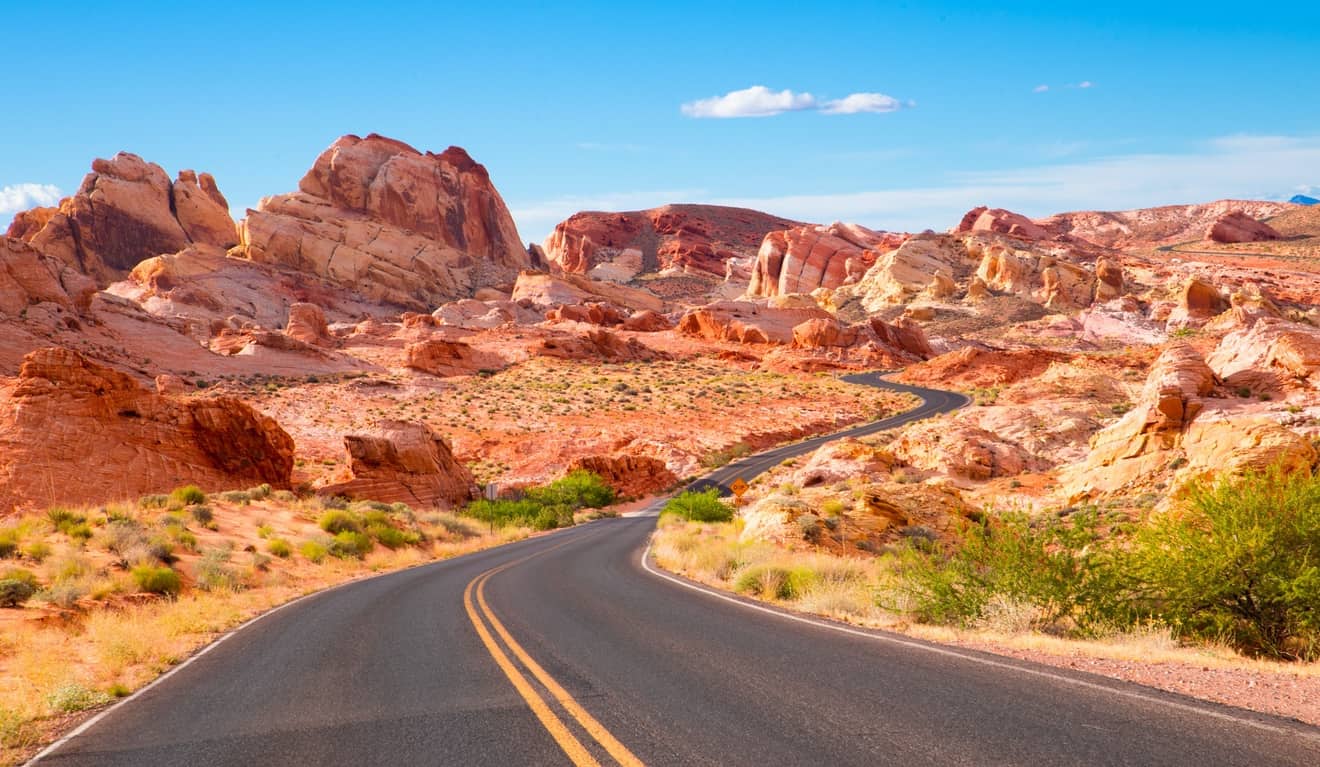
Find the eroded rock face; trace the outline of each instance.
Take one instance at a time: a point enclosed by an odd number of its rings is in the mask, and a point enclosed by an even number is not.
[[[318,493],[329,496],[341,495],[352,498],[392,503],[402,502],[415,507],[452,507],[463,504],[475,496],[475,481],[468,469],[454,458],[451,447],[446,440],[422,423],[387,420],[368,432],[344,436],[344,443],[348,454],[351,479],[321,488]]]
[[[895,457],[921,469],[936,471],[958,478],[980,481],[1019,474],[1026,470],[1040,468],[1040,464],[1022,447],[976,425],[954,421],[939,421],[919,424],[906,430],[889,448]]]
[[[377,301],[426,310],[445,301],[469,296],[480,287],[510,283],[519,270],[531,266],[529,252],[520,242],[512,218],[484,168],[455,146],[439,154],[419,152],[404,143],[373,134],[366,137],[343,136],[322,153],[294,193],[264,198],[256,211],[249,211],[241,231],[243,253],[253,261],[280,264],[327,278]]]
[[[1180,291],[1177,304],[1168,317],[1167,324],[1170,328],[1185,326],[1199,326],[1230,308],[1230,303],[1215,286],[1197,277],[1193,276],[1188,278]]]
[[[176,252],[193,243],[224,248],[234,245],[238,238],[225,201],[211,176],[183,170],[174,184],[162,168],[133,154],[121,152],[108,160],[96,159],[76,194],[62,201],[56,213],[27,216],[10,227],[37,249],[94,278],[102,286],[122,278],[142,260],[163,254]]]
[[[329,331],[325,315],[321,308],[315,304],[299,302],[290,305],[288,320],[284,331],[286,335],[311,346],[326,347],[334,347],[334,340]]]
[[[23,315],[30,305],[49,303],[67,310],[77,311],[86,310],[96,286],[86,277],[55,258],[44,255],[20,240],[0,236],[0,315],[17,318]]]
[[[483,370],[495,371],[506,367],[507,363],[496,355],[478,351],[465,342],[439,339],[429,339],[410,344],[405,349],[406,367],[440,377],[446,377],[476,374]]]
[[[1204,407],[1203,397],[1211,393],[1216,381],[1214,373],[1195,349],[1182,341],[1167,346],[1152,367],[1140,396],[1133,408],[1118,421],[1096,434],[1091,443],[1091,452],[1084,461],[1065,472],[1065,484],[1076,496],[1096,492],[1112,492],[1126,486],[1138,484],[1161,471],[1172,458],[1170,451],[1179,446],[1184,432]]]
[[[961,242],[946,236],[917,236],[906,241],[897,249],[881,254],[858,282],[843,289],[859,297],[865,310],[869,312],[878,312],[891,305],[905,303],[928,290],[934,282],[940,292],[947,291],[947,283],[936,276],[941,274],[950,282],[969,272],[968,252]]]
[[[577,458],[570,463],[568,470],[585,470],[599,475],[621,497],[640,497],[666,489],[678,482],[678,478],[661,459],[650,456],[625,454],[613,456],[596,455]]]
[[[603,328],[590,328],[582,332],[558,334],[543,340],[534,353],[543,356],[574,360],[645,361],[668,358],[667,355],[642,343],[635,338],[627,337]]]
[[[626,282],[639,274],[671,269],[721,278],[726,277],[726,264],[730,259],[752,257],[768,232],[794,227],[798,223],[754,210],[708,205],[669,205],[648,210],[624,212],[581,212],[560,223],[546,240],[543,248],[547,259],[564,271]]]
[[[747,292],[749,296],[766,297],[799,293],[809,293],[819,288],[831,289],[857,282],[882,254],[898,247],[907,239],[906,235],[873,231],[857,225],[836,223],[829,226],[810,225],[769,233],[758,250]]]
[[[45,507],[54,504],[89,504],[165,491],[192,482],[212,491],[263,483],[282,488],[289,487],[293,461],[294,441],[272,420],[235,398],[182,399],[156,394],[125,374],[92,362],[72,350],[48,347],[26,355],[17,382],[0,390],[0,512]]]
[[[540,272],[525,271],[519,274],[512,293],[512,300],[516,302],[529,302],[538,306],[549,307],[595,302],[605,302],[636,311],[646,310],[657,312],[663,311],[663,300],[648,291],[607,282],[592,280],[577,274],[552,275]]]
[[[999,208],[992,209],[982,206],[971,210],[966,214],[955,229],[954,233],[966,233],[987,232],[1007,235],[1012,237],[1029,240],[1043,240],[1051,238],[1054,233],[1023,215]]]
[[[1239,210],[1234,210],[1219,217],[1210,226],[1206,232],[1206,239],[1220,243],[1249,243],[1282,239],[1282,235],[1267,224],[1254,218]]]
[[[678,325],[679,333],[716,341],[731,341],[739,343],[760,343],[791,344],[794,339],[794,328],[809,320],[833,321],[832,316],[806,297],[794,297],[775,303],[744,301],[721,301],[689,311],[681,319]]]
[[[1320,331],[1313,327],[1276,318],[1264,317],[1255,321],[1250,327],[1232,331],[1225,336],[1207,360],[1211,368],[1223,379],[1229,379],[1240,374],[1253,371],[1271,371],[1295,382],[1308,380],[1320,367]]]

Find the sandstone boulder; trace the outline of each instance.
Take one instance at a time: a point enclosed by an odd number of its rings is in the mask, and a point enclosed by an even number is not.
[[[257,262],[279,264],[326,278],[374,300],[423,310],[455,298],[470,296],[479,287],[509,283],[520,269],[530,266],[529,254],[520,242],[512,218],[484,168],[456,146],[438,154],[420,152],[404,143],[373,134],[366,137],[343,136],[322,153],[300,183],[298,192],[263,199],[255,212],[250,209],[241,229],[243,255]]]
[[[406,367],[439,377],[447,377],[477,374],[483,370],[493,371],[502,369],[507,366],[507,362],[497,355],[477,350],[465,342],[440,339],[429,339],[406,345],[405,350]]]
[[[450,444],[424,424],[387,419],[368,432],[344,436],[344,443],[348,454],[351,479],[320,488],[318,494],[392,503],[402,502],[415,507],[456,507],[475,497],[476,484],[469,470],[455,459]]]
[[[1217,243],[1243,243],[1267,241],[1282,239],[1282,235],[1267,224],[1239,210],[1235,210],[1218,217],[1207,229],[1205,238]]]
[[[328,347],[334,346],[334,340],[329,331],[325,315],[321,308],[313,303],[293,303],[289,308],[288,320],[284,332],[289,336],[311,346]]]
[[[646,310],[657,312],[663,311],[663,299],[648,291],[607,282],[593,280],[578,274],[551,275],[546,273],[523,270],[518,276],[511,296],[514,302],[526,302],[543,307],[600,302],[608,303],[634,311]]]
[[[738,343],[765,343],[788,344],[794,341],[794,328],[811,319],[832,320],[832,316],[808,298],[806,302],[775,305],[767,302],[739,301],[721,301],[691,310],[680,319],[678,329],[680,333],[715,341],[730,341]]]
[[[1095,302],[1100,303],[1117,298],[1123,295],[1125,284],[1125,278],[1121,265],[1108,258],[1102,257],[1096,260],[1095,269],[1096,282],[1095,297]]]
[[[95,291],[95,285],[86,277],[57,259],[42,254],[21,240],[0,236],[0,315],[16,318],[24,314],[29,307],[35,304],[47,303],[72,311],[86,310]]]
[[[1171,328],[1186,326],[1199,326],[1228,309],[1230,305],[1228,301],[1215,286],[1193,275],[1185,281],[1179,293],[1178,301],[1167,319],[1167,325]]]
[[[654,311],[644,310],[633,314],[626,319],[623,324],[622,329],[639,332],[660,332],[674,328],[673,323],[665,316]]]
[[[793,327],[793,347],[805,349],[815,349],[831,347],[848,347],[856,343],[858,335],[855,328],[843,326],[833,318],[817,318],[807,320]]]
[[[625,337],[604,328],[591,328],[583,332],[558,334],[543,340],[533,353],[543,356],[574,360],[644,361],[669,358],[666,354],[650,347],[632,337]]]
[[[607,326],[617,326],[623,324],[625,319],[624,313],[618,308],[608,304],[598,303],[567,304],[556,307],[546,313],[546,320],[552,322],[579,322],[596,325]]]
[[[895,304],[907,303],[928,289],[941,273],[951,281],[961,278],[971,270],[967,250],[962,243],[951,237],[919,235],[909,239],[896,249],[881,254],[856,284],[847,286],[844,290],[860,299],[862,307],[869,313],[875,313]]]
[[[179,399],[149,391],[127,375],[92,362],[72,350],[49,347],[27,354],[16,383],[0,388],[0,514],[15,508],[32,509],[58,504],[90,504],[162,492],[191,482],[211,491],[261,483],[288,489],[293,465],[294,441],[272,420],[235,398]]]
[[[963,217],[958,226],[954,229],[954,233],[990,233],[1001,234],[1024,240],[1045,240],[1053,237],[1053,233],[1025,216],[1000,208],[991,209],[983,206],[971,210]]]
[[[1278,318],[1263,317],[1247,327],[1233,331],[1224,336],[1219,345],[1210,355],[1207,361],[1218,376],[1225,379],[1250,371],[1270,371],[1294,382],[1308,380],[1320,367],[1320,329]]]

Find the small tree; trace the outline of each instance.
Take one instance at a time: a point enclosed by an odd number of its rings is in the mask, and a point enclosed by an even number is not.
[[[1320,480],[1306,472],[1287,474],[1277,467],[1265,473],[1189,484],[1182,508],[1154,517],[1136,536],[1131,570],[1146,608],[1186,636],[1226,640],[1247,654],[1286,659],[1312,660],[1320,657]]]

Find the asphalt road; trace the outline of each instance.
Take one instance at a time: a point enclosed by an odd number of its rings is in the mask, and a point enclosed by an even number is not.
[[[1320,730],[1117,682],[800,618],[699,590],[691,584],[650,571],[642,555],[655,518],[645,516],[604,520],[453,560],[362,581],[308,598],[260,619],[97,721],[41,760],[44,765],[539,765],[546,764],[757,765],[1320,765]],[[764,464],[759,457],[724,473],[725,480]],[[934,396],[918,413],[961,404]]]

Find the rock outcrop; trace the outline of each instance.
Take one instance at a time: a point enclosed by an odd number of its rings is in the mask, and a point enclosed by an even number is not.
[[[441,154],[422,153],[401,142],[373,134],[366,137],[343,136],[322,153],[301,181],[297,192],[263,199],[255,211],[250,209],[241,229],[243,254],[254,261],[279,264],[332,280],[371,299],[408,308],[429,309],[448,300],[470,296],[479,287],[511,283],[519,270],[531,266],[529,253],[521,243],[512,218],[485,170],[460,148],[451,147]]]
[[[477,350],[465,342],[440,339],[428,339],[407,345],[405,349],[405,364],[409,368],[439,377],[447,377],[477,374],[483,370],[494,371],[502,369],[507,366],[507,362],[498,356]]]
[[[159,395],[122,373],[90,361],[71,349],[45,348],[26,355],[17,382],[0,388],[0,513],[59,504],[89,504],[166,491],[191,482],[211,491],[262,483],[288,489],[293,465],[294,442],[276,422],[235,398],[184,399]]]
[[[730,341],[738,343],[760,343],[791,344],[794,339],[794,328],[809,320],[833,320],[832,316],[808,298],[799,296],[771,302],[735,301],[721,301],[688,311],[680,320],[678,327],[679,333],[715,341]]]
[[[1229,300],[1213,285],[1193,275],[1185,281],[1178,295],[1178,301],[1167,320],[1168,327],[1199,326],[1230,308]]]
[[[1049,239],[1055,234],[1025,216],[1000,208],[990,209],[982,205],[967,212],[953,232],[958,234],[969,233],[995,233],[1026,240],[1042,240]]]
[[[102,286],[122,278],[142,260],[197,244],[226,248],[238,243],[237,233],[226,203],[210,174],[181,171],[178,180],[172,184],[163,168],[134,154],[120,153],[108,160],[96,159],[76,194],[63,200],[56,210],[17,217],[10,231],[41,251],[94,278]]]
[[[25,314],[30,306],[46,303],[71,311],[81,311],[86,309],[95,291],[95,285],[84,275],[55,258],[44,255],[21,240],[0,236],[0,315],[17,318]]]
[[[518,275],[512,294],[512,301],[525,302],[548,308],[558,306],[594,302],[604,302],[636,311],[647,310],[660,313],[664,306],[663,300],[649,291],[592,279],[576,274],[551,275],[543,272],[525,271]]]
[[[906,303],[932,288],[947,295],[948,284],[968,276],[972,266],[966,246],[955,238],[942,235],[917,235],[906,241],[898,248],[881,254],[856,284],[841,289],[858,297],[863,308],[868,312],[874,313],[896,304]]]
[[[327,496],[338,496],[389,503],[401,502],[416,507],[453,507],[463,504],[475,496],[476,484],[469,470],[455,459],[450,444],[425,424],[387,419],[368,432],[345,435],[344,444],[348,454],[351,479],[321,487],[317,493]]]
[[[670,270],[724,278],[728,260],[735,258],[752,258],[767,233],[796,226],[798,222],[747,209],[708,205],[669,205],[648,210],[624,212],[581,212],[558,224],[543,246],[546,258],[563,271],[618,281],[629,281],[639,274]]]
[[[1282,235],[1267,224],[1254,218],[1239,210],[1234,210],[1219,217],[1211,224],[1205,234],[1205,238],[1211,241],[1221,243],[1245,243],[1267,241],[1282,239]]]
[[[1320,367],[1320,329],[1276,318],[1263,317],[1257,320],[1249,327],[1235,330],[1224,336],[1219,345],[1208,357],[1207,362],[1219,377],[1228,380],[1243,373],[1260,372],[1271,372],[1282,377],[1284,381],[1301,382],[1311,378]]]
[[[632,337],[627,337],[603,328],[593,327],[580,332],[556,334],[543,340],[534,351],[536,355],[573,360],[645,361],[669,358],[666,354],[650,347]]]
[[[898,247],[907,239],[906,235],[873,231],[857,225],[837,223],[828,226],[809,225],[770,233],[765,237],[758,251],[747,292],[748,296],[763,297],[811,292],[819,288],[832,289],[858,281],[882,254]]]
[[[573,460],[568,467],[569,471],[584,470],[597,474],[621,497],[640,497],[664,490],[677,483],[679,478],[660,459],[650,456],[625,454],[613,456],[598,455],[584,456]]]
[[[325,315],[322,309],[315,304],[299,302],[292,304],[289,308],[288,320],[284,331],[286,335],[310,346],[327,347],[334,347],[334,340],[329,331]]]

